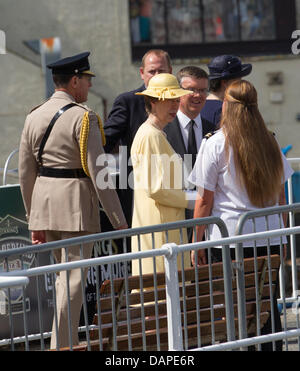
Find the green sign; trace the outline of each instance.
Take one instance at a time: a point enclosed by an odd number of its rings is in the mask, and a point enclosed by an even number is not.
[[[10,325],[8,319],[9,313],[13,313],[13,320],[14,336],[20,336],[24,335],[24,323],[23,319],[24,311],[24,301],[29,328],[29,333],[36,333],[40,332],[36,319],[38,314],[37,293],[37,289],[39,290],[41,301],[44,326],[44,331],[50,331],[52,324],[53,309],[52,296],[52,277],[44,276],[37,279],[31,278],[29,283],[25,290],[21,287],[11,289],[9,294],[7,289],[1,290],[0,301],[0,339],[10,337]],[[31,245],[31,240],[25,215],[25,210],[19,185],[0,186],[0,251],[16,250],[16,254],[8,258],[0,258],[0,271],[11,271],[24,269],[28,269],[37,265],[37,258],[36,254],[24,254],[20,256],[17,251],[19,248]],[[39,254],[39,265],[50,264],[50,254],[46,252]],[[10,295],[10,306],[9,303],[9,297]]]

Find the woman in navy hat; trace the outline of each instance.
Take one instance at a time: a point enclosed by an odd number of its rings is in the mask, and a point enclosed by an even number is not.
[[[215,125],[215,127],[219,127],[225,90],[230,83],[234,80],[250,74],[252,70],[252,64],[242,64],[240,59],[236,56],[230,55],[222,55],[214,58],[208,66],[209,70],[209,78],[210,88],[209,86],[210,93],[207,98],[205,105],[201,112],[201,116]]]

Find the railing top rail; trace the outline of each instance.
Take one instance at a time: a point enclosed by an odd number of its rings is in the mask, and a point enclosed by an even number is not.
[[[6,288],[10,288],[15,287],[24,286],[28,285],[29,281],[29,278],[25,276],[11,277],[0,276],[0,289]]]
[[[288,162],[292,163],[296,162],[300,162],[300,158],[286,158]]]
[[[276,237],[286,235],[296,234],[300,233],[300,226],[292,227],[273,230],[268,231],[251,233],[247,234],[239,235],[208,241],[204,241],[186,244],[178,245],[178,250],[183,251],[202,248],[209,248],[217,246],[221,246],[228,245],[250,241],[257,239],[267,239],[272,237]]]
[[[140,251],[135,253],[125,253],[106,256],[102,256],[97,258],[92,258],[79,260],[70,262],[54,264],[31,268],[23,270],[17,270],[6,272],[0,272],[0,277],[9,277],[25,275],[28,277],[39,275],[47,273],[53,273],[61,271],[68,270],[83,268],[87,268],[91,266],[95,266],[127,261],[131,261],[135,259],[149,258],[159,256],[163,256],[169,254],[169,247],[162,247],[162,248],[144,251]]]
[[[236,234],[240,234],[243,228],[245,223],[248,219],[265,216],[277,214],[285,212],[292,212],[299,211],[300,213],[300,203],[296,203],[292,204],[278,206],[274,206],[257,210],[250,211],[245,213],[241,215],[237,223],[236,228]]]
[[[76,237],[68,239],[50,242],[39,245],[30,245],[16,249],[0,251],[0,259],[7,257],[29,253],[43,252],[52,250],[56,248],[62,248],[87,243],[126,238],[140,234],[146,234],[184,228],[189,228],[198,225],[216,224],[219,227],[222,237],[228,237],[227,227],[222,219],[211,216],[209,217],[185,220],[177,222],[173,222],[149,226],[144,227],[132,228],[124,230],[113,231],[96,233],[80,237]]]
[[[3,185],[6,185],[6,178],[8,171],[8,166],[10,161],[15,154],[19,152],[19,148],[17,148],[11,152],[8,157],[5,163],[5,165],[3,171]]]
[[[115,263],[123,261],[130,261],[136,259],[166,255],[171,253],[171,248],[173,252],[182,252],[195,249],[197,250],[207,248],[244,242],[253,240],[285,235],[296,234],[300,233],[300,226],[294,227],[285,228],[269,231],[248,234],[230,237],[227,237],[216,240],[208,241],[203,241],[194,243],[178,245],[171,243],[163,245],[162,248],[132,253],[125,253],[81,260],[70,262],[36,267],[25,270],[16,270],[8,272],[0,272],[0,277],[7,276],[25,276],[29,277],[47,273],[52,273],[63,270],[68,270],[80,268],[86,268],[92,266],[102,265],[111,263]]]
[[[216,344],[205,346],[201,348],[195,348],[187,351],[219,351],[232,350],[249,346],[278,340],[291,338],[295,338],[300,336],[300,328],[296,329],[293,329],[285,331],[264,335],[254,336],[249,338],[234,340],[236,341],[231,341],[224,343]]]

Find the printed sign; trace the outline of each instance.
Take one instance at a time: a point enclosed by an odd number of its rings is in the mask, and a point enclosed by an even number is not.
[[[53,306],[52,299],[53,295],[52,286],[52,277],[43,276],[38,278],[30,278],[28,286],[24,289],[21,287],[0,290],[0,339],[6,338],[10,338],[10,325],[8,320],[10,312],[12,313],[13,322],[14,336],[20,336],[24,335],[24,308],[26,312],[29,334],[40,333],[38,317],[38,305],[37,296],[39,291],[41,302],[41,309],[43,324],[43,331],[50,331],[52,326],[53,312]],[[0,251],[6,251],[17,250],[20,248],[31,245],[31,241],[25,216],[25,211],[19,185],[0,186]],[[8,258],[0,258],[0,271],[11,271],[23,269],[28,269],[40,265],[50,264],[50,252],[40,253],[38,257],[34,254],[14,255]]]
[[[0,220],[0,251],[6,251],[32,245],[28,235],[27,223],[21,220],[8,215]],[[34,254],[30,254],[21,256],[14,256],[11,258],[0,260],[0,271],[11,271],[30,268],[33,264],[34,260]],[[10,289],[10,296],[12,313],[14,314],[22,312],[23,302],[23,289],[20,287]],[[1,314],[9,314],[8,309],[8,290],[2,290],[2,309]],[[29,298],[26,298],[26,305],[29,311],[30,309],[30,302]],[[3,311],[3,294],[5,298],[5,311]]]

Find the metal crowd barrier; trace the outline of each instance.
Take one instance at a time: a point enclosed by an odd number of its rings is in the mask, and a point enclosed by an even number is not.
[[[38,319],[40,332],[39,334],[28,334],[27,310],[23,310],[22,313],[24,324],[24,332],[25,336],[20,335],[16,337],[14,334],[14,322],[17,315],[11,315],[12,301],[10,297],[6,293],[10,325],[10,337],[0,340],[0,346],[11,344],[11,349],[15,349],[14,344],[18,342],[25,341],[25,347],[29,350],[29,341],[39,339],[41,344],[40,349],[45,350],[45,339],[52,334],[48,331],[44,332],[45,324],[43,318],[43,299],[41,296],[39,287],[43,284],[42,279],[51,275],[54,283],[54,274],[62,270],[68,270],[78,268],[105,266],[106,278],[113,281],[115,276],[114,265],[120,263],[124,265],[123,273],[126,280],[130,274],[130,261],[137,256],[143,258],[164,255],[168,251],[156,247],[154,243],[154,237],[155,233],[160,232],[166,233],[166,242],[173,242],[168,240],[168,232],[172,230],[181,230],[180,234],[182,239],[182,230],[186,228],[193,228],[197,225],[202,225],[215,224],[219,227],[221,235],[224,237],[228,236],[228,231],[224,223],[221,219],[212,217],[189,220],[126,230],[107,232],[75,238],[46,243],[41,245],[33,245],[11,250],[0,251],[0,263],[2,262],[6,268],[7,272],[0,272],[0,277],[10,277],[19,276],[36,277],[36,283]],[[113,255],[113,245],[116,240],[121,240],[123,245],[123,253],[105,257],[97,257],[97,252],[95,258],[62,264],[54,264],[25,269],[24,262],[24,257],[30,255],[34,255],[36,260],[39,261],[39,254],[48,251],[52,251],[63,248],[67,251],[71,246],[81,245],[84,249],[84,244],[94,242],[99,244],[108,242],[108,248],[110,255]],[[127,252],[127,238],[134,236],[138,237],[142,234],[151,234],[153,243],[153,251],[140,252],[136,255]],[[89,333],[88,335],[89,322],[87,312],[87,304],[85,299],[83,303],[84,325],[82,329],[86,334],[88,345],[89,347]],[[99,306],[100,288],[101,280],[98,268],[96,271],[96,290],[97,306]],[[10,262],[18,256],[21,263],[20,270],[14,270],[9,272]],[[53,306],[55,307],[56,296],[55,293],[55,284],[52,285],[53,295]],[[82,292],[84,292],[86,282],[82,282]],[[23,301],[26,301],[26,292],[23,295]],[[154,271],[155,273],[155,259],[153,259]],[[54,310],[54,319],[56,315]],[[227,314],[229,319],[230,313]]]
[[[291,265],[292,271],[292,286],[293,294],[291,300],[287,299],[287,301],[295,301],[292,299],[296,297],[296,293],[298,289],[297,274],[297,264],[296,266],[297,251],[296,240],[293,234],[290,238]],[[300,203],[300,189],[295,189],[295,184],[294,186],[292,178],[296,175],[299,184],[300,171],[292,175],[293,176],[289,178],[287,182],[287,194],[288,204],[291,205],[295,203]],[[294,211],[297,209],[290,209],[289,212],[289,226],[294,228],[295,224],[295,215]],[[289,165],[297,164],[300,170],[300,158],[288,158]],[[283,284],[281,276],[280,275],[280,288]],[[281,297],[283,295],[281,291]],[[298,254],[300,257],[300,252]]]
[[[253,232],[255,232],[255,219],[259,217],[265,217],[266,225],[268,225],[267,216],[277,214],[278,216],[283,213],[289,213],[290,221],[293,220],[296,213],[300,212],[300,203],[296,203],[292,204],[281,206],[265,208],[258,211],[254,211],[248,212],[242,215],[239,220],[236,229],[236,234],[238,235],[242,234],[243,228],[247,220],[252,220],[253,226]],[[283,302],[292,302],[297,299],[298,283],[297,277],[296,254],[295,236],[291,234],[290,239],[290,249],[292,265],[292,297],[288,298],[281,296],[280,300]],[[284,277],[281,277],[281,286],[284,286]],[[290,227],[294,227],[294,223],[290,223]],[[282,296],[284,290],[281,290]],[[282,228],[283,226],[278,225]]]
[[[12,250],[0,251],[0,263],[3,262],[8,272],[0,272],[0,279],[22,277],[20,284],[22,296],[22,320],[24,324],[24,335],[15,337],[14,332],[14,325],[15,319],[19,314],[13,314],[11,310],[13,299],[11,292],[16,286],[14,281],[0,282],[0,309],[4,306],[5,316],[8,308],[8,320],[10,324],[10,338],[0,339],[0,346],[10,344],[13,351],[17,342],[25,342],[25,349],[29,351],[29,341],[38,339],[40,343],[40,349],[45,350],[45,339],[51,335],[50,331],[45,332],[42,311],[43,306],[39,288],[40,283],[39,279],[51,274],[53,283],[55,273],[61,270],[68,270],[78,268],[108,266],[105,270],[107,278],[113,281],[115,276],[113,264],[123,264],[122,272],[126,279],[130,274],[130,260],[135,259],[140,259],[152,257],[158,256],[173,257],[177,254],[177,247],[171,246],[160,248],[153,246],[153,251],[140,252],[135,255],[127,252],[127,238],[147,233],[165,232],[168,242],[168,230],[188,228],[192,228],[196,225],[216,223],[220,227],[222,238],[217,244],[224,245],[223,251],[224,275],[226,286],[226,310],[227,344],[214,344],[209,347],[202,347],[200,350],[233,349],[250,345],[254,343],[259,344],[265,341],[274,341],[279,338],[286,339],[290,337],[300,336],[299,329],[299,320],[297,311],[297,330],[287,331],[286,314],[286,302],[298,302],[298,292],[295,234],[299,234],[299,227],[294,226],[294,215],[299,209],[299,204],[293,204],[292,183],[290,178],[288,182],[289,205],[261,210],[261,214],[248,213],[241,217],[240,224],[237,234],[241,233],[244,221],[259,216],[264,216],[281,212],[289,212],[290,228],[280,228],[279,230],[254,233],[250,236],[245,235],[226,238],[228,234],[225,224],[219,218],[206,218],[179,222],[120,231],[107,232],[68,240],[47,243],[42,245],[25,247]],[[257,239],[261,237],[269,238],[284,235],[290,235],[293,293],[291,297],[286,297],[285,292],[284,277],[281,270],[280,275],[281,300],[284,308],[284,330],[282,334],[276,333],[265,337],[260,335],[255,338],[245,339],[245,328],[243,306],[243,289],[239,293],[239,340],[235,340],[233,334],[232,312],[230,295],[231,271],[226,260],[228,256],[228,245],[233,243],[240,244],[244,241]],[[39,259],[39,253],[64,248],[81,244],[82,249],[85,243],[94,242],[101,244],[108,243],[109,255],[113,253],[115,240],[121,240],[124,253],[112,256],[98,257],[96,251],[95,258],[91,259],[47,266],[27,269],[22,256],[33,254],[37,263]],[[36,277],[37,300],[40,334],[29,334],[26,319],[28,310],[26,300],[26,286],[28,282],[24,277]],[[182,339],[176,337],[175,326],[178,330],[179,323],[176,319],[177,314],[172,312],[178,301],[178,293],[172,294],[172,290],[177,290],[172,279],[167,287],[170,316],[174,321],[174,325],[170,321],[169,342],[170,349],[187,349],[186,344],[182,345]],[[195,244],[179,245],[180,249],[186,250],[215,247],[217,241],[206,241]],[[89,348],[89,339],[88,330],[91,326],[87,317],[87,307],[84,301],[83,308],[85,325],[80,329],[86,332],[86,338]],[[20,270],[9,272],[10,260],[18,256],[21,262]],[[166,272],[176,276],[174,262],[167,263]],[[99,288],[101,281],[98,268],[96,274],[97,302],[100,295]],[[243,281],[243,273],[240,269],[236,278]],[[299,162],[300,159],[287,159],[293,163]],[[55,301],[55,288],[53,284],[53,304]],[[237,246],[237,256],[240,260],[239,248]],[[281,266],[283,266],[283,258],[281,252]]]
[[[295,171],[295,172],[292,177],[289,178],[287,182],[287,193],[288,203],[291,204],[295,202],[300,202],[300,198],[299,200],[300,194],[300,190],[298,189],[292,189],[294,188],[293,181],[293,177],[294,175],[299,176],[300,174],[300,158],[287,158],[287,162],[288,161],[290,165],[298,165],[299,171]]]
[[[292,268],[292,297],[286,297],[286,288],[285,269],[283,251],[284,245],[281,237],[279,242],[280,250],[280,263],[279,281],[280,297],[277,302],[283,304],[284,322],[284,329],[287,330],[286,311],[286,303],[297,303],[299,294],[298,287],[296,257],[296,247],[294,242],[295,240],[295,234],[290,234],[290,245]],[[263,218],[268,229],[268,217],[271,215],[278,215],[278,228],[282,228],[284,227],[281,223],[280,215],[284,213],[289,213],[290,219],[294,219],[294,214],[300,212],[300,203],[286,205],[266,208],[260,210],[248,212],[244,214],[240,217],[236,227],[236,235],[242,235],[244,227],[248,220],[252,222],[253,233],[256,233],[256,222],[257,218]],[[241,261],[243,246],[240,242],[236,247],[237,254],[236,255],[237,261]],[[240,321],[240,332],[245,335],[246,330],[244,321]],[[272,327],[274,331],[274,308],[271,309]],[[253,252],[253,256],[256,256],[258,248],[254,242]],[[270,250],[270,239],[267,239],[267,249]],[[297,327],[299,327],[299,318],[297,314],[296,318],[297,322]],[[243,277],[243,272],[241,272],[241,277]],[[273,343],[273,347],[275,347],[275,343]]]
[[[169,349],[180,351],[184,349],[181,327],[182,328],[180,312],[177,310],[180,306],[179,297],[177,254],[186,251],[196,250],[213,247],[217,244],[219,246],[223,246],[223,256],[224,276],[226,284],[224,285],[226,304],[227,343],[215,344],[194,349],[195,350],[211,350],[234,349],[240,347],[244,347],[269,341],[281,339],[286,339],[300,335],[300,329],[286,330],[279,333],[261,336],[257,336],[253,338],[245,338],[241,332],[239,335],[239,340],[235,340],[231,290],[231,284],[232,280],[230,259],[227,259],[229,246],[231,244],[237,244],[263,238],[265,239],[274,237],[300,233],[300,227],[291,227],[276,230],[222,238],[216,241],[206,241],[195,243],[180,245],[169,243],[158,249],[133,253],[125,253],[112,256],[89,259],[41,267],[31,268],[27,270],[23,270],[3,273],[2,276],[7,277],[36,277],[40,275],[52,273],[59,271],[75,269],[83,269],[93,265],[94,266],[123,261],[129,262],[135,259],[140,259],[159,256],[165,256],[166,276],[166,284],[168,323],[168,333]],[[245,296],[242,289],[241,294],[241,299],[238,303],[238,313],[243,313],[243,307],[245,303]],[[88,349],[90,349],[90,343],[88,333],[89,326],[86,324],[86,338]],[[27,344],[26,349],[29,349],[28,336],[24,338]],[[240,265],[234,265],[235,270],[242,269]],[[24,325],[26,333],[26,312],[24,318]],[[75,238],[69,243],[78,244]],[[239,314],[239,322],[244,320]],[[202,223],[209,223],[209,218]],[[236,275],[237,281],[240,275]]]
[[[224,350],[234,350],[239,348],[243,350],[247,347],[253,345],[258,345],[267,342],[273,342],[277,340],[285,340],[297,337],[298,339],[298,350],[300,350],[300,331],[299,320],[297,320],[296,329],[288,330],[285,327],[284,331],[274,333],[274,329],[272,325],[272,333],[267,335],[258,335],[254,337],[248,338],[245,328],[245,297],[243,268],[243,264],[238,264],[244,261],[242,254],[237,257],[237,261],[235,265],[235,269],[242,274],[236,274],[237,281],[242,281],[237,284],[239,288],[238,293],[239,297],[238,304],[239,332],[239,339],[219,344],[214,344],[194,349],[192,350],[199,351]],[[298,234],[300,233],[300,228],[298,225],[297,227],[281,228],[275,230],[263,232],[258,232],[249,234],[239,235],[227,238],[209,242],[204,242],[196,244],[192,244],[178,247],[182,249],[191,248],[197,248],[212,247],[212,242],[219,245],[230,244],[236,244],[236,251],[238,251],[242,243],[248,241],[254,241],[260,239],[268,239],[274,237],[279,237]],[[299,310],[295,305],[295,313],[298,318],[299,316]],[[269,259],[270,251],[268,251],[268,266],[269,264]],[[273,311],[272,306],[271,307],[271,316]],[[255,307],[258,307],[257,302]]]
[[[2,184],[5,185],[6,185],[7,180],[7,176],[9,173],[18,174],[18,170],[17,168],[8,170],[9,164],[12,159],[19,151],[18,147],[17,149],[13,150],[9,155],[5,163],[3,170],[3,175]]]

